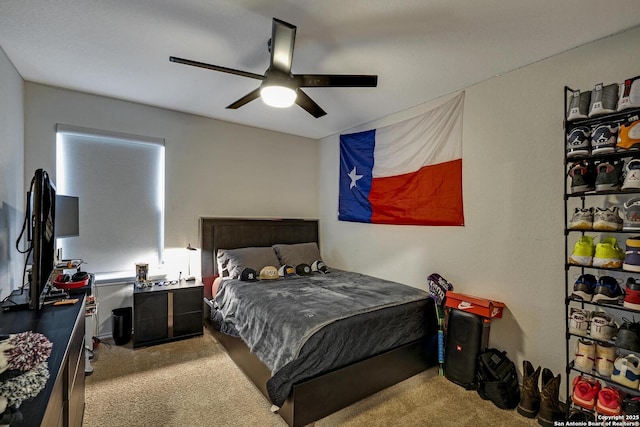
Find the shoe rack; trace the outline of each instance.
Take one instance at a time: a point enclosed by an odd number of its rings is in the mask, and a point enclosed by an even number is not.
[[[575,410],[588,411],[572,403],[573,381],[580,376],[597,380],[605,387],[614,387],[622,392],[624,396],[640,396],[640,389],[627,387],[607,377],[598,374],[595,363],[591,372],[586,372],[578,368],[574,362],[579,339],[587,340],[603,346],[611,345],[616,347],[615,332],[612,339],[602,339],[591,336],[590,331],[581,334],[570,331],[570,312],[573,307],[589,311],[604,311],[612,315],[619,327],[623,318],[640,322],[640,311],[624,307],[622,301],[616,304],[587,301],[572,296],[575,280],[583,274],[591,274],[598,278],[604,276],[611,276],[617,278],[621,289],[625,291],[625,282],[629,276],[640,280],[640,273],[627,271],[622,268],[607,268],[572,264],[569,259],[574,248],[574,244],[584,235],[593,236],[594,244],[607,237],[615,237],[620,248],[624,251],[626,237],[640,235],[640,230],[600,231],[570,229],[570,222],[575,208],[604,207],[617,206],[624,219],[624,202],[640,194],[640,190],[619,190],[572,192],[569,172],[576,161],[588,161],[592,163],[622,161],[627,162],[632,159],[640,159],[640,143],[637,149],[619,149],[605,154],[573,156],[567,157],[567,136],[578,126],[586,126],[592,129],[601,124],[614,122],[619,125],[640,119],[640,108],[633,108],[595,117],[570,121],[566,120],[567,108],[574,90],[565,86],[564,124],[565,144],[564,158],[565,174],[564,206],[565,222],[565,285],[566,353],[566,394],[567,398],[566,415]],[[617,356],[625,356],[632,352],[616,348]]]

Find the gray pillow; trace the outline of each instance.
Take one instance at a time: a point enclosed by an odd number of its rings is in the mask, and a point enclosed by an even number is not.
[[[253,268],[257,273],[261,271],[263,267],[270,266],[279,267],[279,262],[273,247],[245,247],[247,248],[229,249],[218,249],[217,254],[218,270],[218,274],[223,277],[229,277],[235,279],[239,278],[241,273],[244,268]]]
[[[273,246],[281,265],[290,265],[295,267],[302,263],[310,265],[315,261],[321,259],[319,249],[316,242],[309,242],[311,243],[289,244],[277,244]]]

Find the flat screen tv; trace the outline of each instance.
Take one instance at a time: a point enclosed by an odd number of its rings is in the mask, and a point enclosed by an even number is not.
[[[56,188],[46,171],[39,169],[35,172],[31,188],[30,207],[27,212],[31,220],[32,265],[29,289],[29,309],[38,310],[42,307],[47,290],[47,282],[54,267],[55,249],[55,214]]]

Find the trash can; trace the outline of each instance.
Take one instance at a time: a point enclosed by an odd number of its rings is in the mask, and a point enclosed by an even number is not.
[[[116,345],[125,345],[130,341],[132,332],[132,307],[125,307],[112,310],[112,333],[113,339]]]

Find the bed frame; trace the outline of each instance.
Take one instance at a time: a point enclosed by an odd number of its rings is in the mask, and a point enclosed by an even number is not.
[[[434,355],[430,345],[432,341],[429,337],[317,376],[294,385],[291,393],[278,412],[289,426],[304,426],[352,404],[385,388],[402,381],[426,369],[435,364]],[[312,242],[318,242],[318,220],[297,220],[200,218],[200,225],[202,277],[217,275],[216,250],[255,246],[270,246],[277,243],[290,244]],[[225,348],[231,358],[268,400],[266,384],[271,375],[270,370],[253,354],[242,340],[218,332],[207,322],[214,336]]]

